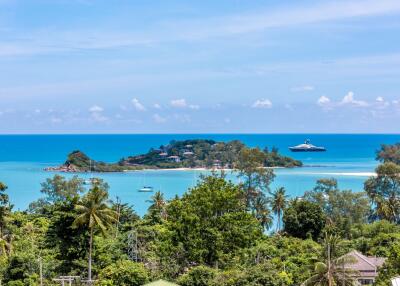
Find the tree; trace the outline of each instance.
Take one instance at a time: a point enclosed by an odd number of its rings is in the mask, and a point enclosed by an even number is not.
[[[277,191],[271,192],[272,197],[270,199],[272,207],[272,210],[277,217],[278,221],[277,222],[277,231],[280,231],[281,227],[281,219],[283,210],[285,209],[288,203],[288,196],[286,195],[286,191],[284,187],[281,187],[276,190]]]
[[[380,286],[384,286],[392,284],[391,283],[391,279],[398,276],[400,272],[400,242],[398,241],[390,245],[389,251],[389,255],[383,266],[379,270],[378,276],[376,280],[374,285]]]
[[[275,176],[272,169],[268,168],[264,168],[265,154],[264,152],[257,148],[244,148],[239,152],[238,160],[236,164],[236,168],[238,171],[238,177],[243,180],[243,187],[246,193],[246,198],[248,206],[251,202],[251,198],[257,195],[258,192],[264,191],[268,191],[270,183],[272,182]]]
[[[142,285],[147,282],[149,277],[148,273],[143,264],[134,262],[129,260],[118,260],[100,271],[99,274],[100,285],[109,286],[138,286]]]
[[[356,272],[347,266],[356,261],[350,256],[339,256],[340,244],[340,238],[336,235],[325,233],[324,242],[323,241],[324,249],[323,256],[325,261],[321,262],[317,262],[315,265],[315,274],[308,279],[302,283],[302,286],[330,286],[341,285],[352,286],[357,285],[357,281],[354,279]]]
[[[400,166],[390,162],[379,165],[376,169],[377,176],[369,178],[364,184],[364,188],[375,208],[375,213],[376,217],[398,223],[400,222]]]
[[[263,195],[258,195],[254,200],[253,204],[254,206],[253,213],[256,218],[259,222],[263,228],[264,230],[268,230],[271,226],[273,221],[269,207],[269,200]]]
[[[323,211],[327,217],[329,223],[341,231],[348,236],[352,225],[366,222],[370,213],[370,204],[367,196],[365,192],[353,192],[350,190],[339,190],[336,179],[331,178],[329,179],[322,179],[318,180],[316,185],[313,190],[309,191],[304,194],[304,199],[316,203],[322,207]]]
[[[4,234],[4,229],[6,225],[7,220],[7,216],[9,215],[12,208],[9,202],[9,198],[7,194],[5,192],[7,188],[7,186],[1,182],[0,183],[0,237],[2,237],[6,234]]]
[[[318,238],[322,230],[325,225],[325,216],[321,208],[318,204],[300,199],[296,199],[291,201],[288,207],[285,211],[283,215],[284,231],[291,235],[295,237],[303,238],[304,239],[310,237],[314,239]]]
[[[266,204],[260,204],[260,200],[259,197],[265,197],[265,193],[269,191],[269,186],[275,176],[272,169],[264,167],[266,156],[266,154],[258,148],[243,148],[239,153],[236,168],[238,171],[238,178],[243,180],[242,185],[245,195],[245,199],[247,208],[252,211],[259,214],[265,213],[266,208]],[[256,208],[261,207],[260,210]]]
[[[112,226],[112,223],[116,221],[117,214],[108,206],[107,202],[108,198],[108,194],[106,186],[100,182],[94,184],[92,189],[89,190],[89,191],[75,207],[77,214],[74,224],[77,227],[84,225],[86,225],[89,231],[89,243],[88,266],[88,280],[92,280],[92,257],[93,239],[94,231],[98,228],[104,235],[106,232],[106,230]]]
[[[45,182],[41,183],[41,193],[45,195],[45,197],[33,202],[29,204],[29,211],[32,213],[39,213],[46,212],[45,207],[58,202],[62,202],[72,198],[77,197],[85,191],[84,185],[84,181],[77,176],[73,176],[70,180],[60,175],[56,174],[51,178],[47,178]]]
[[[148,217],[153,221],[157,223],[159,223],[162,219],[166,219],[167,218],[166,207],[166,202],[164,196],[164,194],[159,191],[157,191],[151,198],[148,202],[152,203],[148,209]]]
[[[204,264],[210,266],[216,266],[228,256],[236,253],[239,249],[251,246],[260,238],[262,234],[260,225],[251,213],[247,212],[243,199],[243,191],[237,186],[221,177],[213,176],[203,177],[198,184],[180,199],[176,198],[170,201],[167,207],[168,221],[164,222],[166,229],[162,232],[166,235],[163,240],[169,242],[168,246],[163,247],[163,251],[157,251],[170,261],[175,258],[183,268],[194,264]]]
[[[376,152],[376,159],[384,163],[386,163],[391,162],[399,165],[400,163],[400,143],[395,143],[397,144],[389,145],[383,144],[381,145],[381,149]]]
[[[72,273],[77,270],[83,270],[81,261],[85,261],[87,254],[87,245],[88,237],[86,229],[84,226],[76,227],[73,223],[76,217],[75,205],[78,203],[78,198],[68,199],[63,202],[58,202],[47,209],[45,215],[49,217],[50,223],[45,238],[45,247],[54,251],[54,257],[61,262],[55,266],[58,273]]]
[[[191,269],[186,273],[179,277],[178,281],[179,285],[184,286],[207,286],[211,284],[213,279],[215,278],[217,271],[214,269],[209,267],[203,266],[198,266]]]

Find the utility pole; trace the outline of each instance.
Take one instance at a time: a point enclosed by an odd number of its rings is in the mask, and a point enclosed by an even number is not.
[[[117,237],[119,232],[119,228],[121,212],[121,201],[119,197],[117,195],[116,200],[117,210],[117,214],[116,231],[116,237]]]
[[[137,232],[134,230],[132,230],[128,235],[128,254],[129,258],[133,261],[138,262],[139,258],[138,251],[138,245]]]

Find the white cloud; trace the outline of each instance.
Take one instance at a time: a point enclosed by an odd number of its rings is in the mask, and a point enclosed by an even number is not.
[[[384,109],[390,106],[390,102],[386,101],[382,96],[378,96],[375,101],[375,106],[379,109]]]
[[[108,117],[107,117],[102,114],[98,112],[93,112],[91,115],[91,117],[94,121],[99,122],[103,122],[108,120]]]
[[[258,99],[260,100],[256,100],[253,104],[252,107],[255,108],[271,108],[272,106],[272,102],[268,99]]]
[[[157,123],[164,123],[168,120],[167,119],[158,114],[154,114],[153,116],[153,120]]]
[[[170,101],[170,105],[173,107],[179,108],[183,108],[187,107],[187,103],[185,99],[175,99]]]
[[[89,108],[89,112],[101,112],[105,110],[101,107],[97,105],[95,105]]]
[[[196,110],[200,109],[200,106],[198,105],[192,104],[188,104],[186,100],[186,99],[181,98],[183,99],[175,99],[170,101],[170,103],[171,107],[178,108],[190,108],[188,109]]]
[[[293,92],[297,92],[312,91],[315,89],[314,86],[306,85],[304,86],[298,86],[291,88],[292,93]]]
[[[143,104],[141,104],[139,100],[137,98],[133,98],[135,99],[131,99],[133,100],[131,101],[134,107],[137,111],[145,111],[146,109]]]
[[[321,106],[325,106],[330,104],[331,102],[331,101],[328,97],[324,96],[322,96],[317,100],[317,104]]]
[[[350,105],[360,107],[367,107],[369,104],[367,102],[359,100],[354,99],[354,93],[351,91],[349,91],[343,98],[340,104],[345,105]]]
[[[161,109],[162,108],[160,104],[156,103],[152,106],[156,109]]]
[[[108,118],[101,113],[104,111],[104,108],[101,107],[97,105],[95,105],[89,108],[89,112],[91,113],[91,119],[97,122],[103,122],[108,120]]]

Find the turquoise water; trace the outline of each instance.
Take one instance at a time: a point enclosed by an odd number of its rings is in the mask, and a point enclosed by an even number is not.
[[[30,202],[40,197],[40,183],[54,174],[42,171],[44,167],[58,165],[65,161],[66,155],[73,150],[79,149],[87,153],[90,157],[100,160],[110,162],[116,161],[124,156],[146,152],[152,147],[157,147],[162,144],[166,144],[171,140],[180,140],[194,138],[207,138],[219,141],[240,140],[250,146],[268,147],[277,146],[282,153],[303,161],[306,167],[291,169],[279,169],[275,171],[277,175],[272,187],[284,186],[292,197],[300,195],[313,187],[317,179],[325,177],[334,177],[338,179],[340,188],[358,191],[363,189],[363,183],[376,166],[375,152],[382,143],[390,144],[400,141],[400,135],[347,135],[283,134],[237,135],[223,134],[181,135],[168,134],[164,135],[0,135],[0,180],[9,186],[8,193],[16,209],[26,209]],[[144,214],[148,206],[149,193],[140,193],[136,190],[145,185],[152,185],[156,190],[160,189],[169,198],[183,193],[195,184],[201,171],[147,171],[105,174],[95,174],[108,182],[110,186],[110,193],[112,198],[119,197],[125,202],[132,204],[139,214]],[[303,142],[307,138],[311,139],[313,144],[326,147],[328,151],[320,153],[292,153],[286,148]],[[234,174],[227,174],[230,179],[235,180]],[[83,179],[89,175],[82,174]],[[67,176],[71,174],[62,174]]]

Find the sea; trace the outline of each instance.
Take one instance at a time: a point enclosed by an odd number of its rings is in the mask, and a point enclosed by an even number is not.
[[[212,139],[216,141],[224,141],[239,140],[252,147],[268,148],[277,147],[280,153],[301,160],[305,167],[274,169],[276,176],[272,184],[271,189],[283,186],[290,197],[300,196],[306,191],[312,189],[318,179],[323,178],[337,178],[340,189],[349,189],[355,191],[362,191],[365,180],[372,175],[379,162],[375,161],[376,152],[382,144],[392,144],[400,141],[400,135],[388,134],[142,134],[138,135],[0,135],[0,181],[9,186],[7,191],[15,210],[26,210],[31,202],[41,197],[41,184],[47,178],[52,177],[55,173],[43,171],[45,167],[61,165],[66,159],[67,154],[74,150],[81,150],[96,161],[115,162],[124,157],[147,152],[151,148],[157,148],[161,145],[166,145],[172,140],[199,139]],[[137,192],[140,188],[146,185],[163,192],[166,198],[180,196],[196,185],[201,174],[206,174],[208,171],[154,170],[113,173],[77,174],[84,179],[88,179],[93,176],[102,178],[109,184],[110,199],[114,200],[118,197],[121,201],[132,206],[139,215],[145,215],[152,194]],[[302,143],[309,138],[312,144],[325,147],[327,152],[293,153],[287,148]],[[239,182],[235,173],[227,172],[227,178],[235,182]],[[66,177],[70,177],[74,174],[59,173]]]

